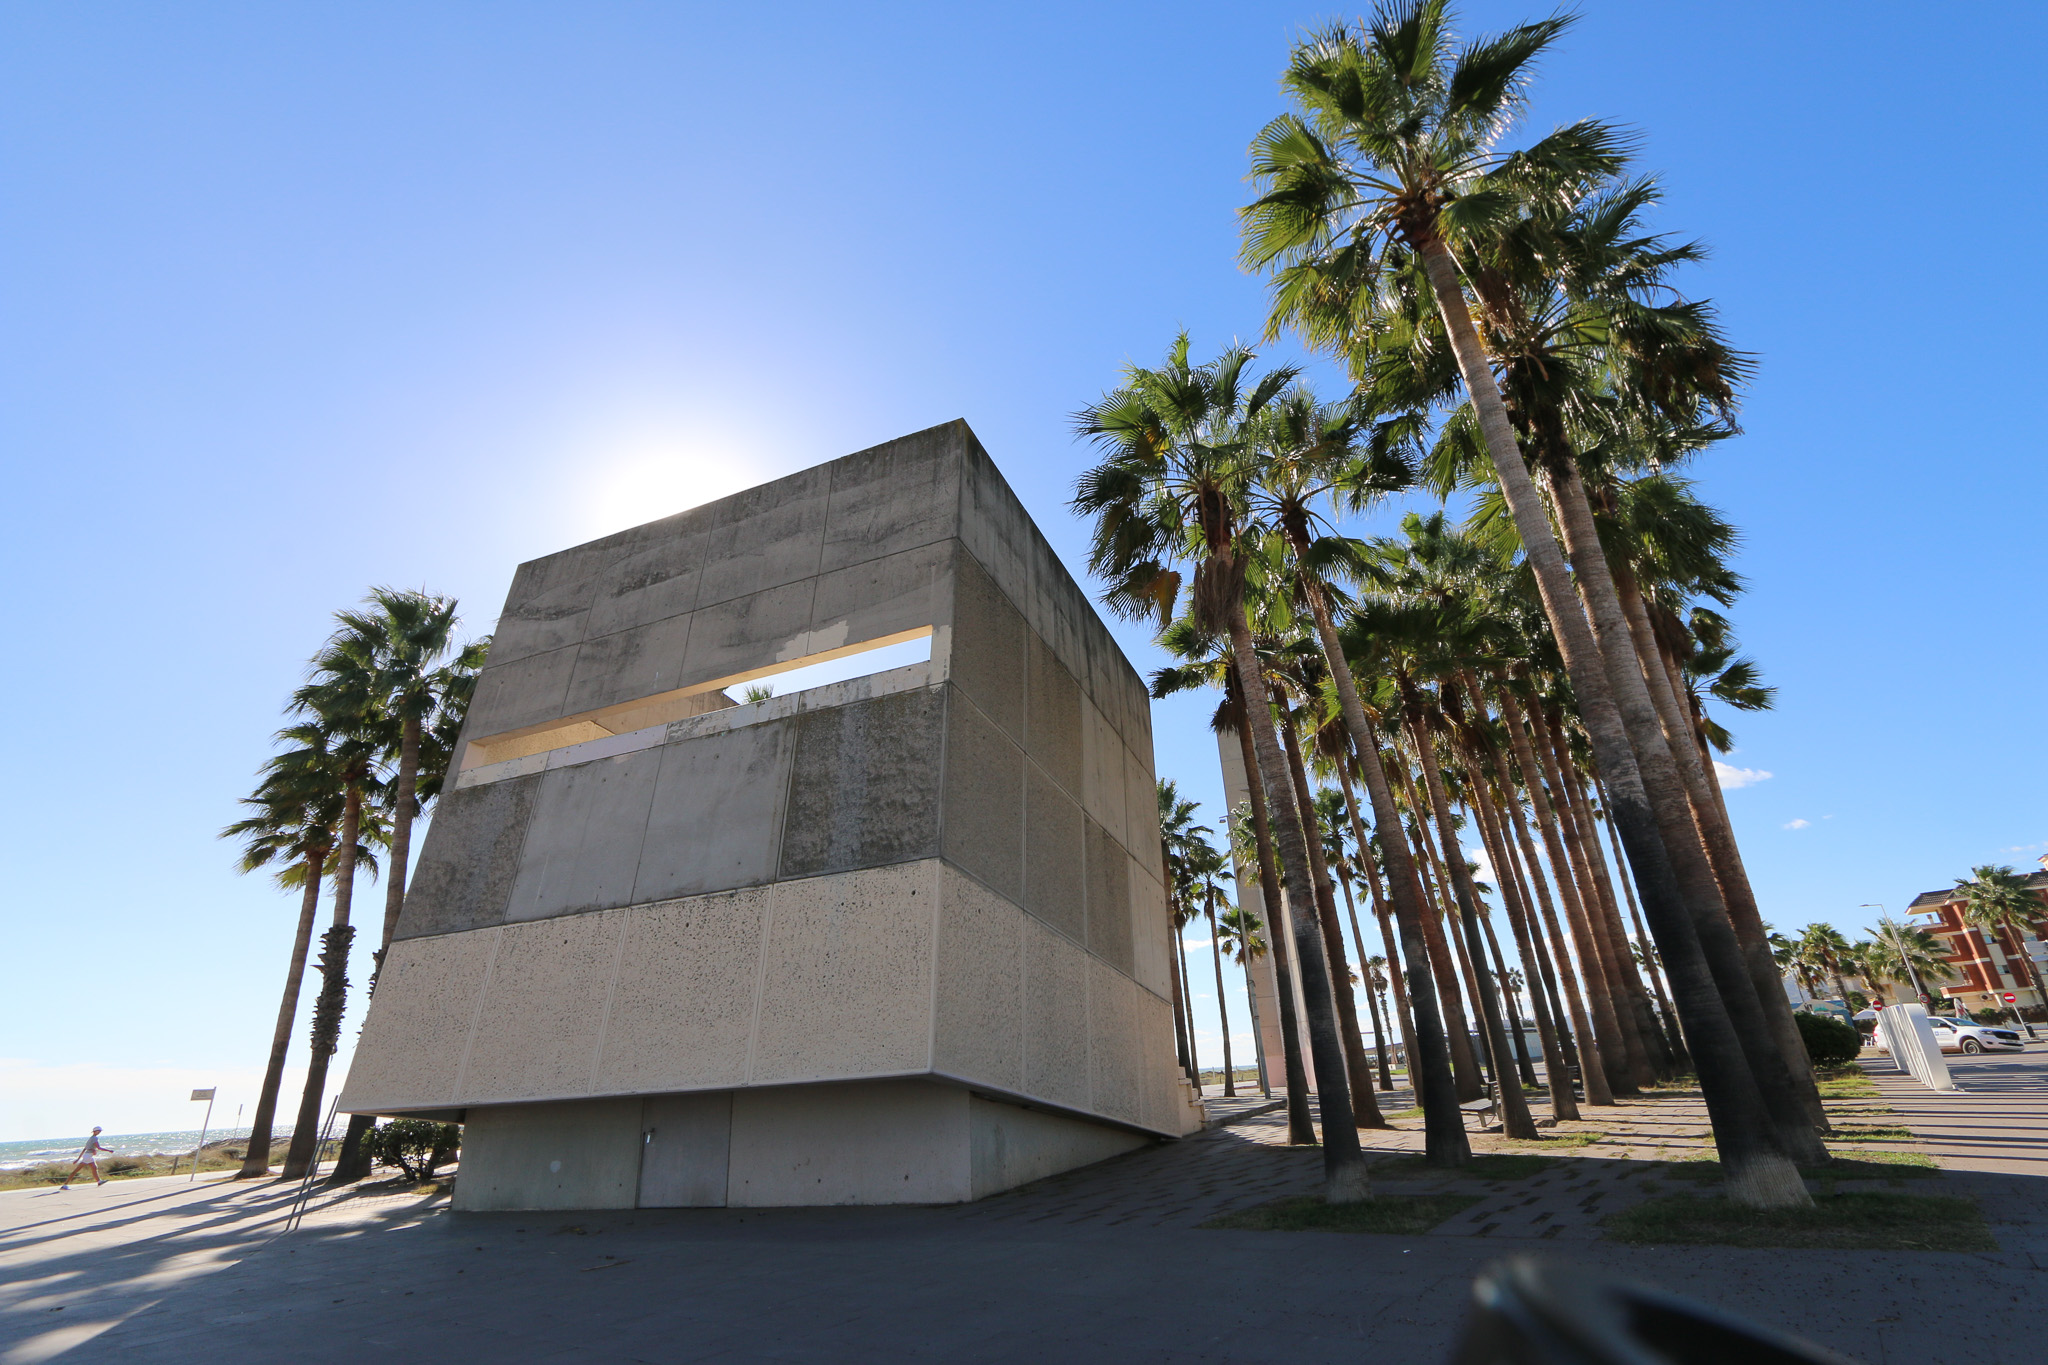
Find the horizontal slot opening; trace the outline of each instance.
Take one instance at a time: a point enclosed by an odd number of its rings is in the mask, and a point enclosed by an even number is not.
[[[785,660],[681,689],[471,740],[460,764],[464,770],[512,760],[651,727],[741,704],[749,685],[769,688],[771,695],[783,695],[902,667],[930,659],[932,627],[925,626],[789,660]]]

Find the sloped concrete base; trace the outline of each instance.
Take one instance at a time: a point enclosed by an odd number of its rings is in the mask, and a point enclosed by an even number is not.
[[[1156,1140],[1138,1132],[984,1098],[962,1088],[920,1079],[866,1081],[618,1099],[479,1107],[468,1110],[455,1206],[464,1210],[616,1209],[634,1207],[770,1207],[962,1203],[1145,1146]]]

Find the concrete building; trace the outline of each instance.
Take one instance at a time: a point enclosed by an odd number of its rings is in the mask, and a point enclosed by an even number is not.
[[[1922,893],[1909,904],[1907,915],[1932,917],[1920,925],[1943,944],[1949,969],[1960,980],[1947,984],[1927,983],[1930,990],[1939,990],[1968,1011],[2011,1008],[2003,998],[2008,993],[2029,1017],[2040,1020],[2044,1003],[2021,960],[2029,945],[2039,943],[2048,927],[2048,870],[2027,876],[2027,887],[2043,900],[2041,915],[2031,927],[2031,938],[2025,938],[2008,929],[1991,934],[1968,923],[1963,917],[1964,899],[1954,887]],[[2035,971],[2043,970],[2048,964],[2035,963]]]
[[[456,1205],[469,1209],[917,1203],[963,1201],[1199,1127],[1199,1109],[1176,1066],[1148,704],[1143,684],[965,424],[957,421],[519,567],[340,1100],[344,1112],[461,1117],[466,1126]],[[727,694],[738,684],[918,639],[929,642],[925,661],[743,705]]]

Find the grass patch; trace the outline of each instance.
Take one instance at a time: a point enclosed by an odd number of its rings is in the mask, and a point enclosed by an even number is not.
[[[1556,1158],[1531,1152],[1475,1154],[1465,1166],[1457,1168],[1430,1167],[1420,1156],[1399,1157],[1377,1162],[1371,1168],[1372,1175],[1394,1178],[1427,1175],[1498,1180],[1518,1180],[1528,1178],[1556,1163]]]
[[[1602,1224],[1613,1240],[1637,1244],[1735,1246],[1739,1247],[1848,1250],[1993,1251],[1998,1247],[1974,1202],[1963,1198],[1876,1192],[1820,1194],[1811,1209],[1760,1210],[1734,1205],[1724,1198],[1682,1194],[1651,1200],[1607,1217]]]
[[[1408,1109],[1397,1111],[1383,1111],[1383,1117],[1392,1118],[1422,1118],[1425,1114],[1425,1110],[1419,1105]]]
[[[1605,1132],[1585,1131],[1553,1134],[1533,1139],[1506,1139],[1513,1144],[1511,1150],[1517,1152],[1531,1152],[1584,1147],[1603,1140],[1607,1136]]]
[[[1838,1127],[1833,1137],[1838,1141],[1892,1140],[1910,1141],[1915,1137],[1910,1129],[1900,1126],[1861,1128]]]
[[[1820,1096],[1824,1099],[1872,1098],[1881,1094],[1874,1082],[1854,1063],[1840,1067],[1816,1068],[1815,1075]]]
[[[1481,1197],[1472,1195],[1379,1196],[1358,1204],[1331,1205],[1314,1196],[1286,1199],[1226,1214],[1199,1225],[1210,1230],[1312,1231],[1420,1235],[1479,1201]]]
[[[1911,1178],[1926,1178],[1940,1174],[1938,1163],[1924,1153],[1889,1151],[1852,1151],[1836,1154],[1827,1166],[1801,1168],[1802,1176],[1822,1181],[1824,1189],[1831,1190],[1834,1180],[1881,1179],[1896,1182]],[[1672,1178],[1705,1183],[1723,1179],[1722,1166],[1711,1148],[1696,1156],[1672,1163],[1661,1174]]]

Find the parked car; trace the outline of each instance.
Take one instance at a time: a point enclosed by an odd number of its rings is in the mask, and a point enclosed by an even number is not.
[[[1929,1014],[1928,1019],[1942,1052],[1975,1055],[1986,1052],[2011,1052],[2024,1050],[2024,1040],[2017,1031],[1994,1025],[1981,1025],[1969,1020]],[[1874,1040],[1877,1051],[1888,1053],[1880,1033]]]

